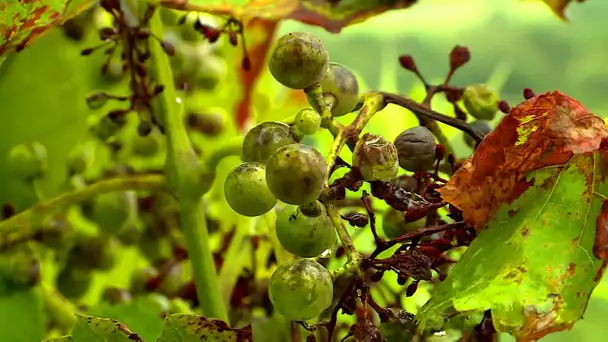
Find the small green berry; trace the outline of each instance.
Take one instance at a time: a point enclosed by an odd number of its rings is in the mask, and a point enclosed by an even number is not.
[[[321,81],[326,72],[329,61],[329,55],[327,50],[322,41],[313,34],[304,32],[293,32],[279,38],[271,55],[269,62],[269,69],[273,77],[280,83],[289,88],[296,89],[305,89]]]
[[[298,142],[290,127],[286,123],[269,121],[261,123],[249,130],[244,137],[242,157],[244,162],[256,162],[265,164],[274,152],[281,147]]]
[[[89,146],[81,145],[73,149],[68,156],[67,161],[67,166],[68,170],[71,175],[80,174],[84,173],[92,162],[92,155],[91,150],[87,147]]]
[[[311,135],[315,133],[320,129],[321,123],[321,116],[317,111],[313,109],[308,108],[302,110],[296,115],[295,120],[295,125],[298,131],[305,135]]]
[[[485,84],[475,84],[465,88],[462,99],[465,107],[471,116],[475,117],[476,119],[487,120],[493,120],[499,109],[498,106],[500,100],[497,93]]]
[[[34,142],[28,145],[23,144],[15,146],[10,150],[8,158],[8,163],[12,170],[23,179],[27,181],[41,177],[47,172],[47,151],[44,145],[38,142]]]
[[[389,142],[384,137],[366,133],[358,141],[353,154],[353,166],[358,167],[364,180],[367,181],[387,181],[397,176],[399,169],[399,160],[397,150],[393,143]]]
[[[269,160],[266,169],[266,181],[273,194],[280,200],[286,203],[294,205],[302,205],[315,201],[321,193],[327,173],[327,166],[321,153],[312,147],[301,144],[290,144],[282,147],[275,152]]]
[[[224,186],[224,191],[226,199],[230,207],[236,212],[244,216],[254,217],[259,216],[269,211],[275,206],[277,199],[269,189],[265,179],[266,171],[264,165],[259,163],[244,162],[232,170],[227,177]]]
[[[400,211],[391,208],[384,213],[382,220],[382,228],[385,235],[388,239],[393,239],[404,234],[414,231],[421,228],[425,228],[425,218],[414,222],[409,223],[405,221],[404,213]]]

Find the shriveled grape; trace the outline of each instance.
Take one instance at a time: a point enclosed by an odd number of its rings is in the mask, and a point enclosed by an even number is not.
[[[242,157],[244,162],[251,162],[266,163],[273,153],[282,146],[298,142],[290,127],[286,124],[279,122],[270,121],[261,123],[249,130],[244,138],[243,145],[243,150]]]
[[[436,147],[435,138],[432,132],[427,128],[423,126],[417,126],[406,130],[399,135],[395,140],[394,144],[397,148],[399,160],[399,164],[403,169],[414,172],[419,171],[426,171],[432,167],[436,157]]]
[[[323,204],[316,202],[317,212],[313,214],[303,212],[299,206],[291,205],[287,205],[279,212],[276,222],[276,232],[278,240],[285,249],[291,253],[301,257],[314,257],[333,247],[336,241],[336,235],[335,230]]]
[[[258,216],[267,212],[273,208],[276,203],[276,198],[270,190],[266,183],[266,171],[263,164],[257,163],[246,162],[241,164],[231,171],[227,177],[224,186],[224,193],[229,206],[236,212],[245,216]]]
[[[266,169],[266,181],[270,190],[278,199],[286,203],[296,205],[300,205],[312,202],[316,200],[322,191],[324,181],[327,174],[327,167],[324,159],[320,152],[312,147],[301,144],[290,144],[282,147],[275,152],[269,160]]]
[[[270,300],[276,310],[284,316],[291,320],[298,321],[303,321],[311,319],[321,314],[331,303],[333,296],[333,285],[331,275],[325,268],[315,261],[308,259],[298,259],[281,265],[275,270],[270,279],[269,292]]]
[[[358,167],[364,180],[367,181],[387,181],[392,178],[396,177],[399,169],[399,160],[397,150],[393,143],[389,142],[381,136],[374,135],[366,132],[359,140],[353,153],[353,166]]]

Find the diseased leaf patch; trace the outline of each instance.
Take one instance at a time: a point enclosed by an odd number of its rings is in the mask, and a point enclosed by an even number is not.
[[[201,316],[184,314],[174,314],[166,316],[163,328],[163,332],[156,342],[182,342],[198,340],[213,341],[227,341],[240,342],[253,341],[252,329],[250,325],[240,329],[232,329],[224,322],[220,320],[210,319]]]
[[[602,277],[606,265],[608,244],[607,215],[605,200],[608,190],[608,132],[602,119],[589,112],[577,101],[557,90],[531,98],[513,109],[484,140],[475,152],[440,191],[445,200],[463,210],[464,219],[481,232],[417,316],[423,327],[442,326],[445,311],[451,308],[464,313],[491,311],[494,324],[498,330],[511,333],[521,341],[537,340],[551,332],[568,329],[582,317],[591,293]]]
[[[521,341],[536,340],[552,332],[570,328],[583,314],[592,291],[603,276],[605,264],[595,256],[593,251],[596,233],[596,221],[602,210],[602,197],[596,194],[608,193],[607,167],[596,152],[575,156],[566,166],[548,167],[531,173],[528,178],[530,187],[510,204],[502,203],[488,224],[455,266],[448,277],[438,288],[430,300],[421,310],[417,318],[423,327],[442,326],[444,312],[451,307],[461,312],[481,312],[491,309],[493,322],[497,330],[511,333]]]
[[[84,342],[122,342],[143,342],[143,339],[137,334],[133,332],[125,325],[113,319],[78,315],[77,321],[70,336],[61,337],[57,339],[49,340],[49,342],[61,342],[65,341]]]
[[[23,49],[35,39],[50,29],[63,23],[94,4],[95,0],[33,0],[27,1],[9,0],[0,2],[0,46],[0,55],[12,49],[19,51]]]

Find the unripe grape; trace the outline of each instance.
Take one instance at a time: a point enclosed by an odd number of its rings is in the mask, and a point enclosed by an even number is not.
[[[44,145],[38,142],[34,142],[28,145],[23,144],[14,146],[9,152],[8,161],[9,166],[15,174],[19,175],[23,179],[27,181],[41,177],[47,172],[47,151]]]
[[[85,294],[86,294],[91,284],[92,278],[88,271],[75,269],[67,265],[59,274],[56,280],[56,287],[68,300],[75,300],[81,298]]]
[[[319,113],[313,109],[307,108],[302,110],[296,115],[295,120],[295,126],[299,132],[305,135],[311,135],[315,133],[320,129],[321,123],[321,117]]]
[[[498,106],[500,100],[497,93],[485,84],[477,84],[466,87],[462,97],[463,103],[469,114],[477,119],[486,120],[493,120],[499,109]]]
[[[187,313],[192,314],[193,312],[191,306],[185,300],[175,297],[177,298],[172,298],[170,301],[169,313]]]
[[[115,235],[120,231],[129,217],[131,210],[135,210],[137,203],[136,193],[133,191],[121,191],[117,192],[112,192],[98,195],[93,200],[93,208],[91,218],[92,221],[97,224],[100,231],[107,235]]]
[[[384,213],[382,222],[382,226],[385,236],[391,239],[395,238],[402,235],[416,230],[425,227],[425,218],[414,222],[407,223],[405,219],[403,212],[390,208]]]
[[[285,35],[278,39],[270,57],[269,64],[269,69],[273,77],[280,83],[289,88],[296,89],[305,89],[321,81],[327,70],[329,59],[328,51],[321,40],[313,34],[305,32],[293,32]]]
[[[131,293],[128,290],[116,287],[107,287],[104,291],[102,295],[102,300],[111,304],[122,304],[130,302],[132,299]]]
[[[87,270],[93,269],[108,270],[114,266],[116,261],[116,254],[118,247],[116,241],[100,236],[79,236],[68,257],[68,264],[75,268]]]
[[[224,115],[220,112],[221,108],[215,108],[205,113],[190,113],[187,118],[188,126],[193,129],[205,135],[214,137],[222,133],[224,129],[225,123]]]
[[[137,295],[149,292],[147,288],[148,282],[155,278],[159,275],[157,269],[153,268],[143,268],[134,271],[131,275],[130,284],[129,289],[132,294]]]
[[[419,171],[426,171],[432,167],[436,158],[436,147],[435,138],[432,132],[427,128],[423,126],[416,126],[401,133],[395,140],[394,144],[397,149],[399,160],[399,164],[403,169],[414,172]]]
[[[71,175],[84,173],[92,161],[92,154],[89,148],[81,145],[73,149],[68,156],[67,163],[67,167],[69,172]]]
[[[138,136],[134,136],[133,141],[132,152],[136,155],[143,157],[150,157],[156,155],[160,150],[161,144],[160,137],[154,132],[144,137]]]
[[[282,147],[275,152],[269,160],[266,169],[266,181],[271,192],[280,200],[288,204],[299,205],[306,204],[315,201],[321,193],[325,179],[327,175],[327,166],[321,153],[312,147],[301,144],[290,144]]]
[[[229,206],[236,212],[245,216],[259,216],[271,210],[276,203],[277,199],[270,190],[265,179],[266,171],[263,164],[257,163],[245,162],[233,169],[228,175],[224,184],[224,193]]]
[[[397,150],[393,143],[387,141],[384,137],[366,133],[359,140],[356,145],[353,155],[353,166],[358,167],[364,180],[367,181],[387,181],[397,176],[399,169],[399,160]]]
[[[333,294],[333,285],[331,275],[325,268],[315,261],[308,259],[298,259],[281,265],[275,270],[271,277],[269,287],[269,294],[270,300],[276,310],[288,319],[295,321],[305,321],[318,316],[331,305]]]
[[[203,56],[197,56],[197,58],[201,59],[196,70],[194,75],[198,89],[210,91],[215,89],[220,82],[226,77],[227,71],[227,65],[224,59],[208,53]]]
[[[352,112],[359,100],[359,86],[356,77],[352,72],[352,71],[342,64],[331,62],[328,67],[328,71],[320,84],[322,88],[324,96],[329,96],[333,97],[334,105],[331,110],[333,117],[338,117]]]
[[[255,162],[265,164],[274,152],[281,147],[290,144],[296,143],[297,139],[291,129],[288,125],[280,122],[272,122],[261,123],[249,130],[244,137],[242,159],[246,162]]]
[[[276,232],[278,240],[285,249],[291,253],[301,257],[315,257],[321,254],[326,250],[330,249],[336,244],[336,233],[332,222],[327,213],[323,204],[316,202],[315,204],[318,209],[316,213],[305,213],[299,206],[291,205],[287,205],[281,210],[277,216],[276,225]]]
[[[484,120],[476,120],[470,123],[470,124],[475,131],[479,133],[484,137],[492,131],[492,129],[488,122]],[[463,132],[463,134],[464,140],[467,145],[472,148],[475,148],[476,142],[469,134]]]
[[[170,310],[171,306],[169,299],[165,296],[159,293],[148,293],[139,300],[139,305],[147,311],[151,312],[158,315],[165,314]]]

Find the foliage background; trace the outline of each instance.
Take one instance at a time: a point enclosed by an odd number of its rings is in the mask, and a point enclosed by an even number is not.
[[[397,57],[401,54],[411,54],[426,77],[432,81],[441,79],[448,70],[447,54],[455,44],[468,46],[472,54],[472,62],[457,73],[453,83],[464,85],[486,81],[501,90],[502,97],[514,105],[522,100],[521,93],[524,87],[532,88],[538,93],[558,89],[576,98],[592,111],[603,117],[608,117],[608,104],[605,99],[608,88],[608,64],[604,61],[608,51],[608,24],[605,19],[608,8],[607,1],[593,1],[571,5],[568,10],[569,24],[561,23],[542,3],[511,0],[423,0],[410,9],[386,13],[362,24],[344,29],[339,35],[330,34],[321,29],[290,21],[281,24],[278,34],[303,30],[317,34],[326,42],[332,60],[349,66],[361,77],[363,88],[400,92],[418,99],[424,94],[413,75],[399,68]],[[42,185],[42,191],[47,197],[60,193],[65,173],[64,159],[72,147],[85,139],[91,111],[86,107],[84,96],[100,86],[99,67],[102,55],[80,58],[79,53],[81,47],[95,45],[96,33],[90,31],[85,42],[77,44],[68,39],[56,28],[20,54],[9,55],[0,66],[0,156],[6,155],[11,146],[36,140],[46,145],[49,152],[50,174]],[[594,292],[584,319],[575,325],[572,331],[553,334],[543,339],[547,341],[597,341],[608,333],[604,318],[608,316],[608,276]],[[284,110],[281,88],[265,71],[257,86],[254,104],[257,121],[293,115],[301,104],[291,104]],[[207,107],[222,106],[230,114],[239,95],[233,90],[240,87],[234,71],[239,61],[232,49],[226,49],[229,74],[218,90],[200,101]],[[22,186],[7,169],[4,159],[0,159],[0,203],[11,201],[21,210],[36,202],[34,192]],[[372,120],[368,130],[382,134],[391,140],[405,128],[416,124],[415,119],[399,109],[388,108]],[[87,298],[92,302],[103,285],[124,285],[118,268],[113,274],[96,274],[96,285]],[[28,305],[2,300],[0,307],[0,322],[9,322],[8,317],[16,315],[15,310],[33,310]],[[461,157],[469,152],[458,132],[444,128]],[[329,141],[329,136],[323,136],[316,142],[323,152]],[[216,211],[226,215],[237,216],[220,203]],[[438,98],[436,108],[440,111],[449,112],[449,107]],[[124,251],[124,265],[136,264],[129,259],[129,251]],[[227,160],[221,168],[227,171],[237,160]],[[209,196],[218,197],[220,184]],[[44,279],[51,279],[51,270],[44,274]],[[234,134],[236,129],[232,126],[226,136]]]

